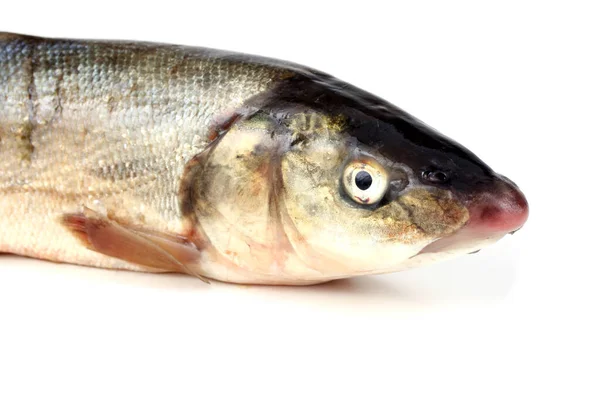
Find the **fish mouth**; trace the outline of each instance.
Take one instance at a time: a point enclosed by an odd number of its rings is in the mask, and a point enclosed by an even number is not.
[[[525,224],[529,215],[529,205],[522,191],[510,180],[500,175],[495,175],[490,183],[464,203],[469,213],[469,220],[464,226],[451,235],[439,239],[424,247],[419,254],[432,253],[473,253],[490,244],[497,241],[507,234],[515,233]]]

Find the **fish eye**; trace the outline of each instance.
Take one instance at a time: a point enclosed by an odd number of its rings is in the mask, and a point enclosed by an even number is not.
[[[442,171],[438,170],[427,170],[422,172],[422,178],[429,182],[438,184],[445,183],[449,180],[449,175],[446,173]]]
[[[373,160],[362,159],[350,162],[344,169],[343,180],[344,188],[347,194],[356,202],[360,204],[374,204],[380,201],[388,190],[389,184],[389,178],[386,170],[380,164]]]

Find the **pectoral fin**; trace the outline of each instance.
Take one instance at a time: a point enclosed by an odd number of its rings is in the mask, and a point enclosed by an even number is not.
[[[102,254],[144,266],[152,270],[184,273],[196,276],[205,282],[210,283],[186,266],[199,259],[200,252],[193,244],[178,236],[153,232],[144,231],[122,225],[86,207],[82,213],[69,214],[63,215],[63,224],[74,234],[90,249]]]

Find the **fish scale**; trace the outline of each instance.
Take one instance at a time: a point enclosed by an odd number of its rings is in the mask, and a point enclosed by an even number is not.
[[[0,251],[26,253],[60,261],[64,253],[78,248],[70,234],[59,224],[59,216],[67,210],[74,211],[96,200],[107,206],[118,205],[122,217],[139,223],[139,203],[144,205],[145,220],[151,222],[154,229],[176,232],[182,229],[177,200],[178,185],[185,163],[206,144],[209,126],[214,116],[240,105],[240,101],[266,89],[278,74],[274,69],[258,66],[256,71],[238,69],[226,60],[213,60],[210,51],[190,51],[178,46],[158,46],[60,40],[48,40],[19,36],[0,36],[0,150],[2,154],[2,168],[0,172],[0,203],[5,214],[19,220],[14,229],[0,231]],[[84,255],[69,257],[80,263],[122,267],[123,263],[86,251]],[[32,150],[25,149],[20,135],[33,122],[30,135]],[[43,189],[53,186],[68,194],[67,198]],[[119,177],[133,175],[139,177],[129,182]],[[25,152],[30,152],[31,161],[21,159]],[[26,221],[36,221],[43,226],[42,230]],[[177,73],[171,74],[172,68],[178,65]],[[36,96],[29,97],[32,88]],[[30,207],[24,207],[29,202],[35,203]],[[94,173],[100,169],[107,174]]]

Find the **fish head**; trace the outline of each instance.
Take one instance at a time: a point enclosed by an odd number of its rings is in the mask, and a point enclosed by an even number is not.
[[[528,205],[524,195],[513,182],[495,172],[469,150],[391,104],[368,93],[325,75],[312,75],[311,79],[292,82],[270,94],[250,116],[237,122],[216,146],[197,192],[204,192],[193,201],[207,210],[198,222],[216,221],[212,228],[204,229],[208,238],[222,237],[218,240],[221,253],[234,252],[229,260],[261,274],[321,280],[395,271],[428,262],[476,251],[519,229],[528,217]],[[250,247],[252,256],[243,256]]]
[[[370,272],[391,271],[476,251],[521,228],[528,217],[528,203],[520,189],[509,179],[495,172],[471,151],[390,103],[353,86],[326,75],[315,75],[310,84],[294,85],[276,99],[289,103],[287,110],[301,110],[287,114],[288,125],[298,144],[291,147],[283,162],[287,209],[300,233],[320,252],[336,259],[343,259],[356,270]]]

